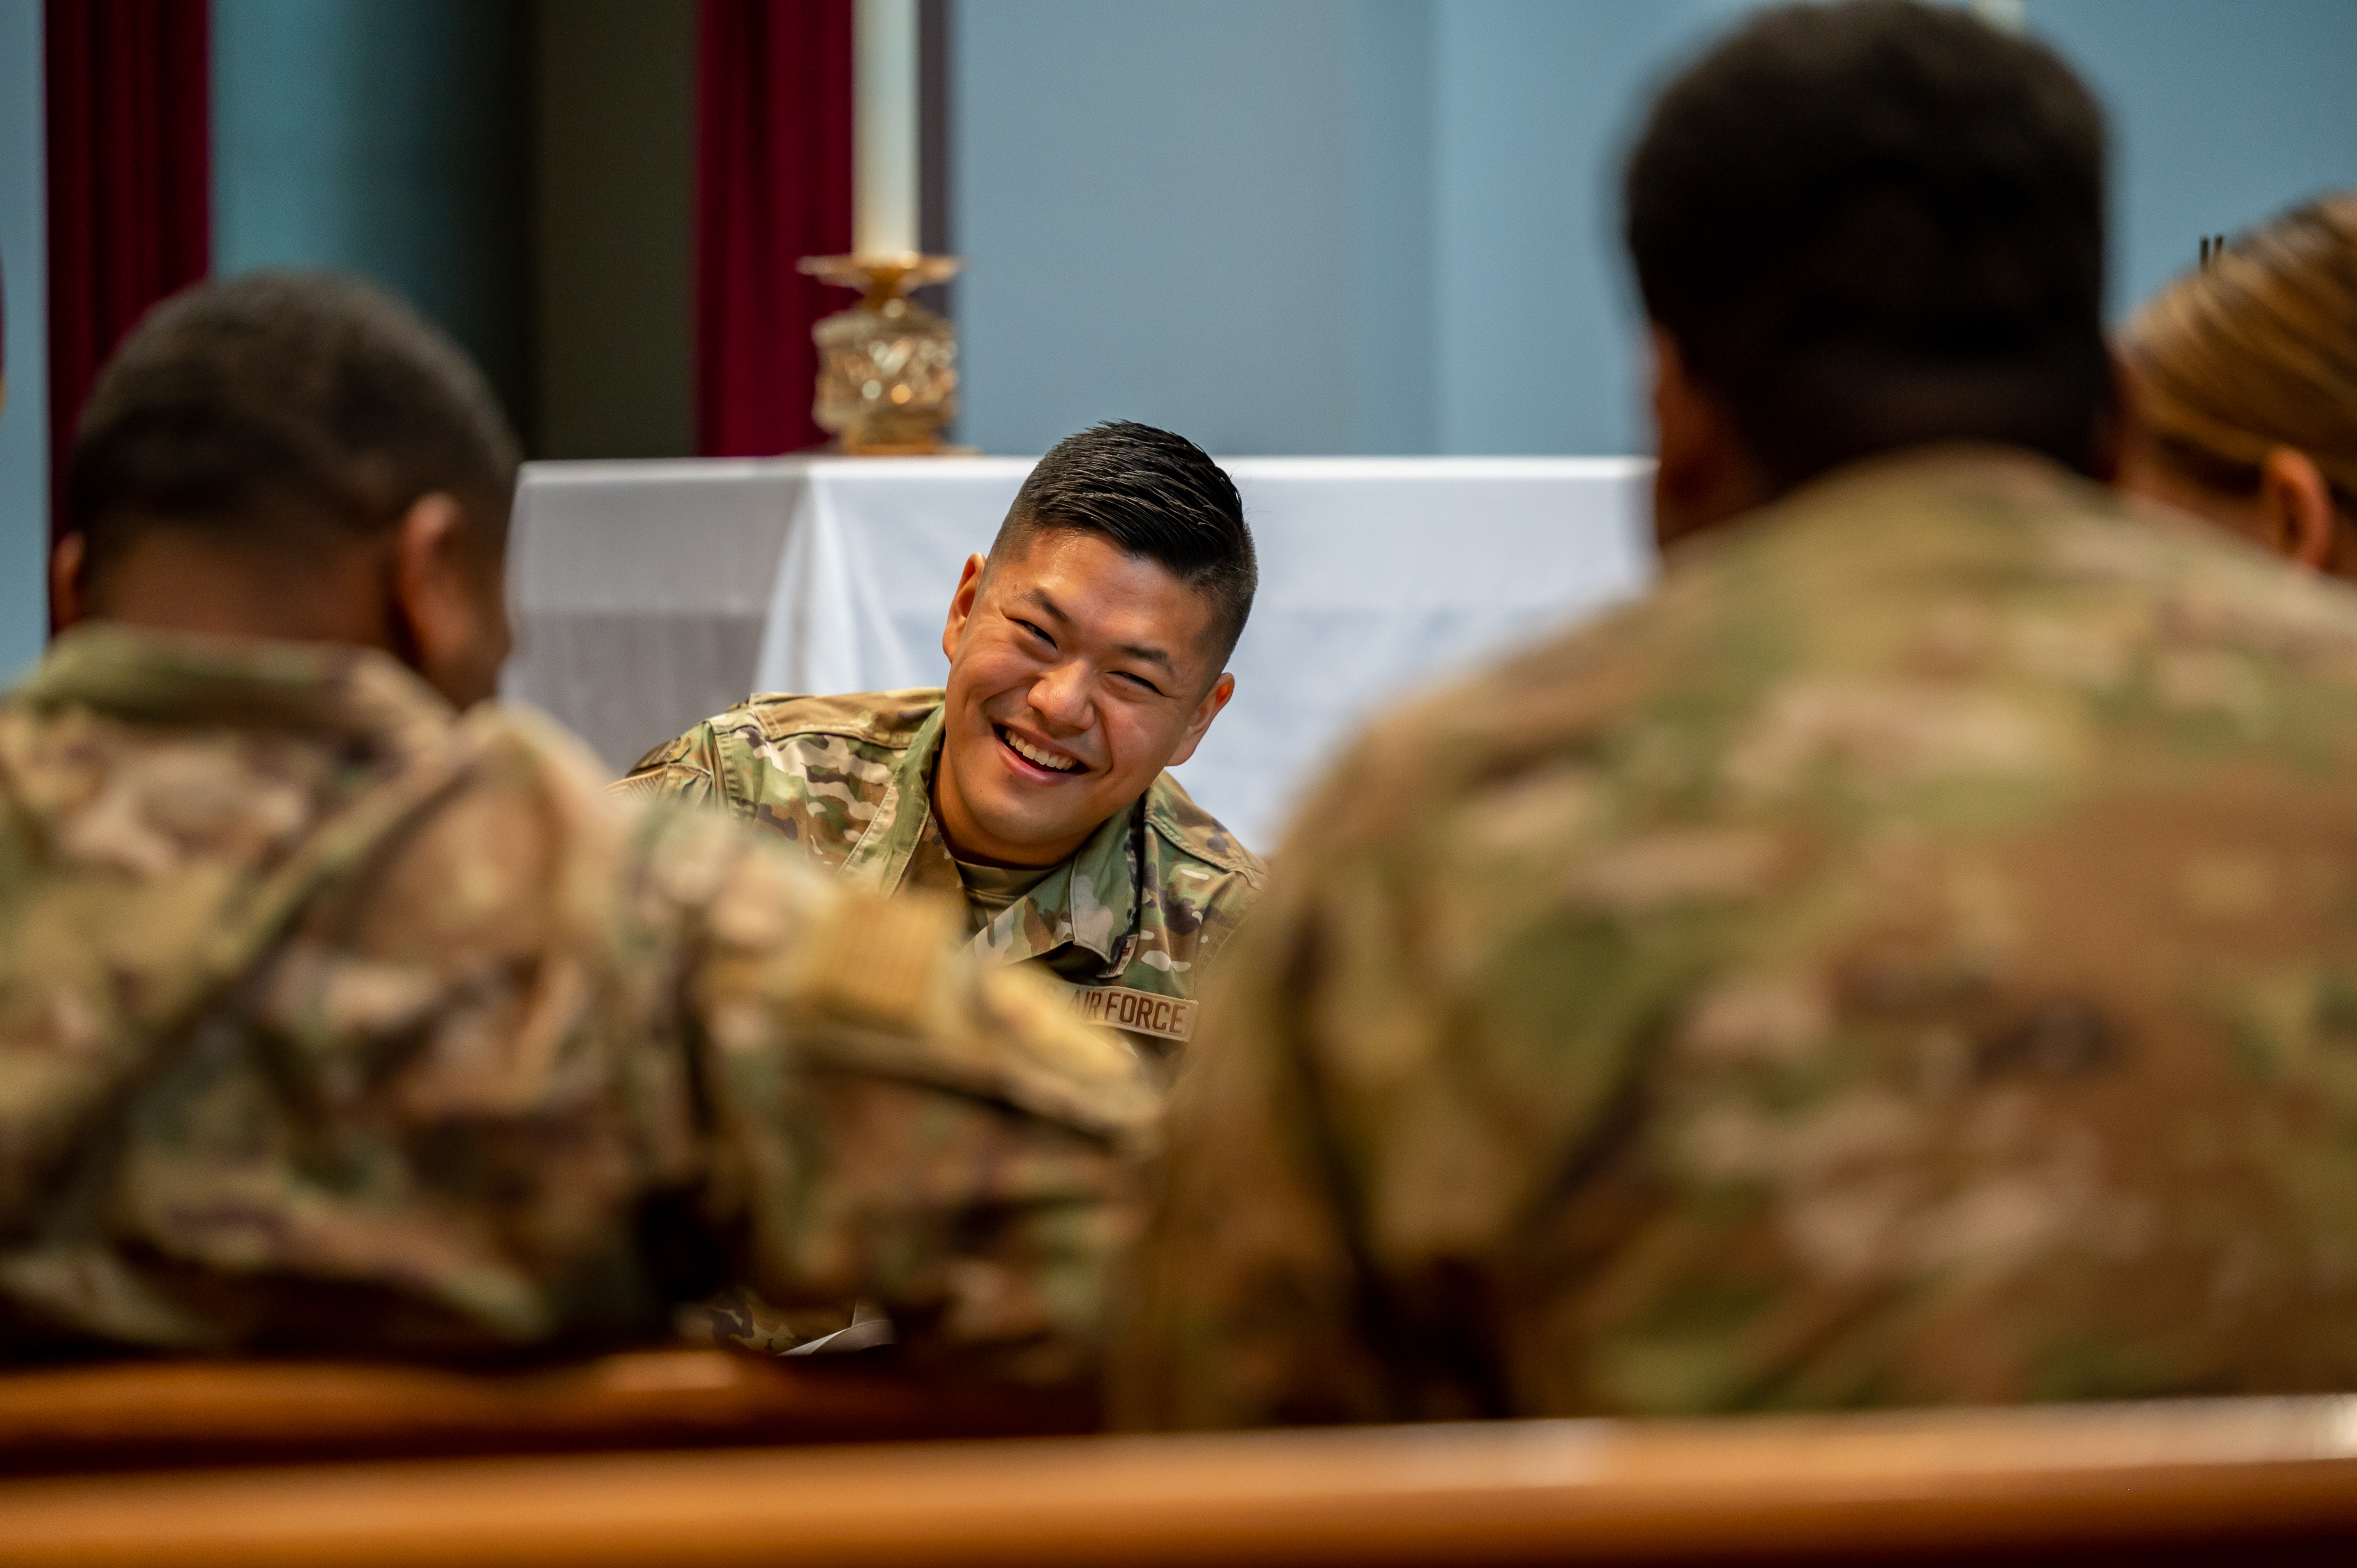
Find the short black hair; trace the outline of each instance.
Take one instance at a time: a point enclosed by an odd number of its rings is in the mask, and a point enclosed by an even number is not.
[[[192,525],[283,552],[309,553],[390,526],[421,497],[440,490],[458,499],[486,549],[503,550],[519,457],[516,441],[480,373],[456,345],[398,299],[361,281],[317,273],[264,273],[188,289],[156,306],[130,335],[99,377],[81,416],[65,478],[68,513],[97,567],[139,528],[156,521]]]
[[[992,546],[994,559],[1009,544],[1042,532],[1072,531],[1097,533],[1130,555],[1155,561],[1211,603],[1214,611],[1210,631],[1222,664],[1246,624],[1257,582],[1256,555],[1239,495],[1230,477],[1196,445],[1176,434],[1135,422],[1113,420],[1068,436],[1049,450],[1028,475]]]
[[[1871,453],[1936,440],[1985,440],[2030,448],[2085,472],[2094,467],[2115,393],[2102,328],[2106,140],[2102,111],[2069,68],[2048,50],[1955,9],[1893,0],[1787,6],[1756,15],[1675,79],[1654,104],[1626,169],[1625,235],[1648,317],[1670,336],[1693,380],[1719,401],[1766,477],[1781,490]]]

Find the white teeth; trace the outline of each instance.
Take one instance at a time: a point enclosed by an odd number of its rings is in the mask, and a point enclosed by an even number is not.
[[[1069,772],[1077,769],[1079,764],[1075,761],[1058,757],[1031,746],[1012,731],[1002,728],[999,732],[1007,744],[1020,755],[1040,767],[1058,772]]]

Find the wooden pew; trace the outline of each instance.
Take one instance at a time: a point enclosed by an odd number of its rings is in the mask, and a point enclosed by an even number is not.
[[[1089,1432],[1096,1423],[1093,1404],[1083,1397],[1021,1396],[895,1375],[888,1361],[865,1357],[780,1359],[714,1349],[667,1349],[617,1355],[584,1364],[485,1374],[396,1364],[202,1361],[118,1362],[0,1373],[0,1476],[298,1461],[874,1440]]]
[[[2357,1400],[2321,1398],[1676,1423],[1544,1422],[1178,1437],[1046,1439],[384,1463],[0,1481],[0,1562],[30,1565],[270,1568],[298,1563],[508,1565],[800,1564],[1228,1564],[1960,1563],[2253,1563],[2357,1561]]]

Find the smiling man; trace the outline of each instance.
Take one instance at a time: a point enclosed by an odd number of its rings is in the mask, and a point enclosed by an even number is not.
[[[1003,962],[1031,961],[1070,985],[1082,1015],[1124,1029],[1160,1060],[1191,1036],[1199,977],[1256,895],[1265,867],[1164,770],[1189,757],[1235,688],[1223,666],[1247,618],[1257,577],[1254,548],[1233,483],[1200,448],[1178,435],[1135,423],[1108,423],[1060,442],[1028,477],[987,555],[969,558],[951,602],[942,646],[952,664],[946,688],[822,696],[759,694],[647,755],[618,789],[707,799],[785,837],[845,877],[887,893],[918,887],[963,894],[974,948]]]

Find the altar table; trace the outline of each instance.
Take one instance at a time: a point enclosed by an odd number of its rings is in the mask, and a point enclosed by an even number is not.
[[[947,673],[939,639],[963,559],[985,551],[1033,459],[790,457],[533,463],[523,470],[511,558],[520,645],[502,682],[506,696],[539,705],[586,737],[611,768],[757,690],[823,693],[940,683]],[[1237,693],[1178,779],[1254,848],[1273,848],[1287,806],[1351,727],[1371,712],[1509,647],[1642,589],[1652,569],[1646,496],[1651,461],[1638,458],[1346,458],[1227,459],[1257,545],[1262,580],[1251,619],[1231,662]]]

